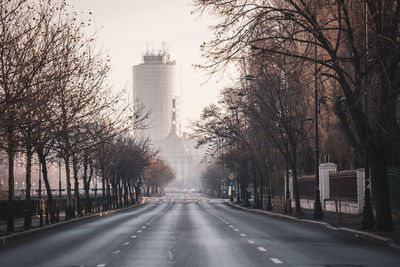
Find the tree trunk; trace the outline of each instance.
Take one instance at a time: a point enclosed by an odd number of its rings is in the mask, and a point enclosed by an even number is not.
[[[115,209],[116,205],[116,192],[115,187],[115,183],[114,181],[111,185],[112,189],[111,187],[112,197],[112,207],[110,208]]]
[[[32,207],[30,191],[31,191],[31,179],[32,159],[32,154],[33,156],[32,147],[28,145],[26,147],[26,191],[25,210],[24,225],[24,229],[29,229],[31,228],[32,220]]]
[[[300,201],[299,191],[298,184],[297,162],[297,147],[293,145],[293,150],[291,154],[292,158],[290,160],[291,165],[292,169],[293,177],[293,193],[295,201],[295,209],[296,215],[301,215],[302,213]]]
[[[299,193],[298,184],[297,169],[295,169],[292,165],[293,173],[293,191],[295,202],[295,209],[296,215],[301,215],[302,213],[301,209]]]
[[[66,180],[67,186],[67,192],[66,211],[66,220],[68,220],[72,218],[72,203],[71,184],[70,165],[70,157],[68,153],[67,152],[64,159],[65,163]]]
[[[77,207],[76,207],[78,215],[82,216],[82,212],[80,200],[79,190],[79,186],[78,169],[78,160],[74,155],[73,157],[73,168],[74,184],[74,188],[75,190],[74,195],[76,199]]]
[[[253,181],[253,190],[254,194],[253,199],[254,197],[253,207],[255,208],[259,208],[258,203],[259,205],[258,198],[258,185],[256,173],[255,165],[252,161],[252,172],[251,170]]]
[[[107,182],[107,187],[106,185],[107,191],[107,200],[106,207],[108,211],[110,209],[112,204],[111,193],[110,182]]]
[[[105,189],[106,175],[105,171],[104,162],[103,164],[101,161],[100,166],[102,181],[102,194],[103,200],[106,196],[106,187]]]
[[[90,182],[86,181],[84,181],[84,186],[86,202],[86,208],[87,212],[91,213],[90,197]],[[85,212],[86,214],[86,211]]]
[[[139,186],[135,186],[135,188],[136,202],[140,201],[139,200],[140,188]]]
[[[88,159],[85,155],[84,162],[83,181],[85,194],[86,204],[86,208],[85,213],[89,212],[89,213],[91,212],[90,193],[90,185],[92,173],[92,164],[90,164],[90,173],[88,176],[88,166],[89,164]]]
[[[372,181],[373,189],[372,187],[373,198],[376,202],[376,230],[381,231],[393,231],[392,218],[391,205],[389,188],[388,184],[386,168],[385,159],[387,155],[384,154],[380,156],[378,153],[376,153],[372,162],[371,165],[373,175],[372,176]]]
[[[14,159],[15,157],[14,146],[9,144],[8,147],[7,151],[8,157],[8,176],[9,174],[8,184],[9,188],[8,193],[8,200],[7,221],[7,231],[10,232],[14,232]]]
[[[47,169],[46,159],[43,153],[39,152],[38,151],[39,160],[42,167],[42,169],[43,181],[44,181],[47,193],[47,198],[48,208],[50,212],[50,221],[51,223],[55,223],[56,219],[55,212],[54,200],[53,199],[51,190],[50,185],[48,180],[48,176]]]
[[[133,187],[130,181],[128,183],[129,196],[130,200],[130,205],[133,205],[134,203],[134,199],[132,190],[133,192]]]
[[[118,192],[119,194],[118,186],[117,182],[114,182],[113,186],[114,200],[114,209],[117,209],[119,206],[119,199]]]
[[[123,188],[121,187],[121,183],[122,182],[118,181],[118,198],[119,202],[118,200],[119,203],[118,208],[122,207],[123,206],[122,195],[122,190]]]
[[[124,193],[124,204],[125,206],[129,205],[128,200],[128,187],[126,182],[123,183]]]

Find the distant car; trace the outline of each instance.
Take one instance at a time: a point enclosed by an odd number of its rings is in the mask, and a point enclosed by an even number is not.
[[[188,190],[187,192],[188,194],[192,194],[192,190]]]

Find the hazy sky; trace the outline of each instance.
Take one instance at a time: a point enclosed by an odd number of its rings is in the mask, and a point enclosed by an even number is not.
[[[146,48],[146,43],[155,49],[160,49],[163,42],[167,43],[172,59],[176,60],[177,64],[182,66],[183,96],[183,124],[187,125],[187,120],[198,118],[202,108],[216,100],[219,90],[228,85],[229,76],[221,80],[219,75],[203,85],[209,77],[203,72],[193,69],[192,64],[197,64],[203,62],[199,48],[202,42],[209,40],[213,37],[212,32],[207,27],[214,22],[209,17],[190,15],[193,8],[191,0],[78,0],[67,0],[70,4],[74,6],[76,11],[83,12],[91,12],[97,30],[99,45],[109,53],[112,59],[112,82],[118,88],[126,86],[132,91],[132,66],[140,63],[142,54]]]

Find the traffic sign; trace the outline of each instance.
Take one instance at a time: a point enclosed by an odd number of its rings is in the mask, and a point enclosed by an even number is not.
[[[235,178],[233,173],[231,173],[228,177],[232,180]]]

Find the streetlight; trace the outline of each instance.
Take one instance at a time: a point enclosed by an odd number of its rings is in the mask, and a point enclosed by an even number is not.
[[[61,160],[58,161],[59,178],[59,197],[61,200],[62,195],[61,182]]]
[[[317,42],[315,35],[314,38],[314,92],[314,96],[315,106],[314,110],[315,130],[315,194],[314,205],[313,220],[322,220],[324,215],[321,205],[319,185],[319,146],[318,113],[318,108],[319,104],[318,95],[318,77],[317,54],[317,46],[316,42]],[[317,16],[316,1],[314,5],[315,11],[315,19]]]
[[[286,158],[286,191],[285,193],[286,203],[284,207],[284,213],[287,214],[289,213],[290,214],[292,213],[291,202],[290,198],[289,181],[289,156],[287,153]]]
[[[373,229],[375,224],[374,219],[371,202],[370,188],[369,173],[369,166],[368,151],[365,144],[364,147],[364,164],[365,184],[363,216],[361,223],[364,229]],[[366,57],[365,64],[365,72],[368,68],[368,12],[368,8],[367,1],[365,1],[365,36],[364,43],[366,52],[365,57]],[[365,86],[364,103],[364,111],[366,115],[367,125],[368,125],[368,97],[367,93],[368,83],[368,75],[365,75],[364,82]],[[368,131],[368,126],[367,128]]]
[[[234,119],[234,114],[236,114],[236,123],[238,126],[238,107],[236,106],[230,106],[229,108],[232,112],[232,122]],[[239,178],[237,181],[237,186],[236,184],[237,190],[237,203],[239,203],[241,202],[240,197],[240,192],[243,191],[243,187],[241,191],[239,185],[239,184]],[[242,186],[243,182],[244,181],[240,181],[240,185]],[[235,194],[234,193],[232,189],[231,191],[231,195]],[[247,197],[246,195],[245,197]],[[241,178],[242,180],[242,177]],[[233,199],[233,196],[232,197]]]
[[[38,194],[39,206],[40,222],[40,226],[43,226],[43,212],[41,196],[41,182],[42,184],[41,177],[41,163],[39,163],[39,176],[38,180],[39,178],[38,185]]]

